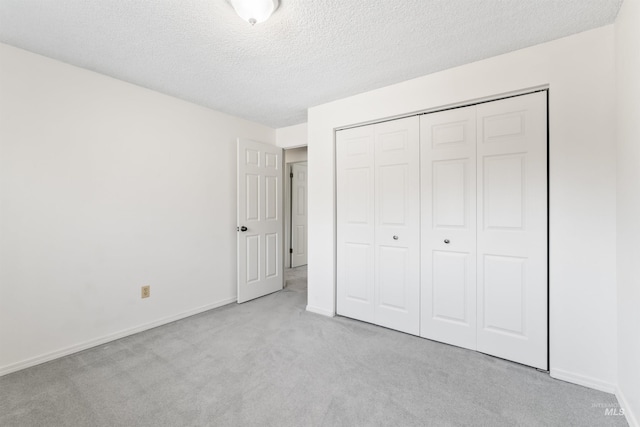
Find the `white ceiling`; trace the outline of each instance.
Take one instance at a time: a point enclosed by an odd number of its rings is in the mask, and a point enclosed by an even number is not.
[[[272,127],[280,127],[306,122],[306,108],[333,100],[612,23],[623,0],[280,0],[280,7],[269,21],[253,27],[240,19],[226,0],[0,0],[0,41],[18,47]]]

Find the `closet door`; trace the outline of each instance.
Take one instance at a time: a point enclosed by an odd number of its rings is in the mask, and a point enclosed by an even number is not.
[[[477,349],[482,352],[542,369],[547,368],[547,148],[546,91],[477,105],[478,146],[477,167],[478,216],[477,220],[478,318]]]
[[[421,336],[427,338],[475,350],[476,346],[476,106],[470,106],[421,116],[420,128],[421,176],[421,264],[422,268],[421,291]]]
[[[382,123],[375,125],[375,295],[375,324],[417,335],[419,334],[420,318],[420,252],[419,133],[419,118],[416,116]]]
[[[374,185],[375,181],[374,162],[374,125],[337,131],[336,138],[337,218],[337,314],[368,322],[374,322],[374,253],[375,233],[374,210]]]

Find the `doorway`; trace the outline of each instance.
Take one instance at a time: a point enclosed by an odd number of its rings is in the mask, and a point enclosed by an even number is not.
[[[284,257],[286,268],[295,268],[307,265],[307,146],[284,150],[285,168],[285,234]]]

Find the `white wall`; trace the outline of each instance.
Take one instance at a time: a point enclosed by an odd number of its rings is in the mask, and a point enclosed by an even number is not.
[[[290,148],[306,146],[308,141],[307,132],[307,123],[303,123],[296,125],[276,129],[276,145],[283,148]]]
[[[640,426],[640,236],[640,24],[640,2],[636,0],[625,0],[620,11],[615,25],[617,86],[618,170],[617,202],[618,306],[618,355],[619,385],[618,395],[631,426]]]
[[[309,112],[309,283],[308,310],[327,315],[335,314],[335,253],[334,128],[483,98],[542,85],[550,86],[550,336],[551,370],[553,376],[610,392],[616,389],[616,220],[615,122],[613,26],[608,26],[566,38],[466,65],[312,108]]]
[[[0,374],[5,373],[153,325],[234,301],[236,294],[235,141],[238,136],[275,143],[275,130],[1,44],[0,47]],[[151,299],[140,300],[140,285],[151,284]]]
[[[285,163],[294,163],[307,161],[308,158],[307,153],[307,147],[306,146],[302,147],[294,148],[284,150],[284,159]]]

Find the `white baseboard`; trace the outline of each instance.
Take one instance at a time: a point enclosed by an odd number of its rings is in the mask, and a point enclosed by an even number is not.
[[[614,394],[616,390],[616,386],[614,384],[603,381],[587,376],[566,371],[559,369],[554,369],[552,368],[549,375],[553,378],[564,381],[590,388],[609,393]]]
[[[620,407],[624,409],[624,414],[629,425],[629,427],[640,427],[640,424],[636,415],[632,410],[630,405],[629,405],[627,400],[621,390],[617,389],[615,394],[618,400]]]
[[[75,353],[97,346],[128,336],[182,319],[213,309],[235,302],[237,299],[234,297],[203,306],[138,326],[101,337],[55,351],[31,358],[12,364],[0,367],[0,376],[1,376],[50,361]]]
[[[308,305],[307,304],[306,309],[307,311],[325,316],[330,317],[335,317],[335,313],[331,311],[321,308]]]

